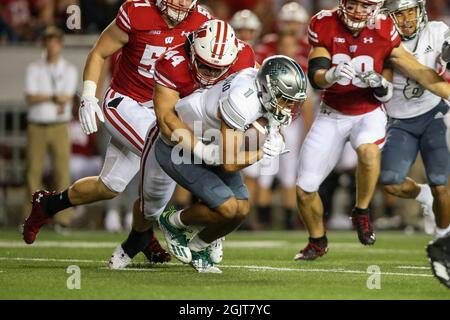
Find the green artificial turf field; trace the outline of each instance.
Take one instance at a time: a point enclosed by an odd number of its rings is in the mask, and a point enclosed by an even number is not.
[[[131,268],[121,271],[108,271],[106,262],[116,245],[125,238],[127,234],[110,234],[103,232],[77,231],[65,236],[44,230],[33,245],[26,247],[17,231],[0,229],[0,299],[450,299],[450,290],[444,287],[432,276],[424,249],[430,237],[422,234],[408,235],[390,232],[378,232],[375,247],[365,247],[360,245],[354,232],[328,232],[330,245],[328,254],[313,262],[296,262],[292,260],[294,255],[306,242],[307,236],[305,232],[236,232],[226,238],[221,274],[198,274],[192,268],[173,259],[169,264],[152,266],[145,263],[145,257],[140,253],[135,259],[135,263]],[[74,285],[73,273],[67,273],[68,266],[78,266],[80,271],[80,289],[68,289],[67,283]],[[369,289],[367,283],[372,286],[380,285],[379,289]],[[368,267],[371,272],[381,271],[379,278],[376,273],[368,273]]]

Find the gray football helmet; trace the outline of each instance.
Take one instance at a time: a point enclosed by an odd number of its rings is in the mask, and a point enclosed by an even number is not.
[[[386,0],[383,8],[385,13],[389,15],[393,20],[397,30],[401,36],[403,40],[409,40],[414,38],[421,29],[425,26],[428,21],[426,10],[426,0]],[[400,11],[406,10],[412,8],[417,8],[417,26],[416,31],[412,34],[408,36],[404,35],[402,32],[395,14]]]
[[[280,55],[275,55],[264,60],[258,72],[256,80],[256,84],[259,99],[265,110],[269,116],[269,120],[275,120],[278,124],[287,125],[292,121],[292,112],[291,108],[286,108],[282,105],[280,105],[278,99],[282,98],[288,102],[301,103],[306,100],[307,79],[305,73],[296,61],[286,56]]]

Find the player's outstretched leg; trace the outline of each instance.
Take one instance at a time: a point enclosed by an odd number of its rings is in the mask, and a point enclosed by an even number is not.
[[[314,260],[326,254],[328,250],[328,242],[323,221],[323,206],[318,192],[306,192],[298,186],[297,189],[297,198],[299,211],[304,222],[308,230],[309,235],[310,235],[308,244],[294,256],[294,260]]]

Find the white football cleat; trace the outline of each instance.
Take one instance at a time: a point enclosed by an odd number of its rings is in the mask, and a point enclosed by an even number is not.
[[[220,264],[223,258],[223,241],[225,240],[225,236],[212,242],[207,249],[209,253],[211,261],[215,264]]]
[[[118,269],[122,269],[126,268],[129,264],[131,264],[132,260],[124,251],[121,244],[119,244],[116,248],[111,257],[108,264],[109,269],[117,270]]]
[[[209,253],[210,252],[206,249],[203,250],[198,252],[194,251],[191,251],[192,257],[190,264],[198,273],[217,273],[219,274],[223,272],[218,268],[219,267],[214,266],[213,261],[212,263]]]

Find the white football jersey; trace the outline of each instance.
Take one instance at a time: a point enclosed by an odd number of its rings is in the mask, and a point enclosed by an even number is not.
[[[211,129],[220,130],[222,118],[230,128],[243,131],[253,122],[263,115],[263,109],[258,97],[255,81],[257,73],[257,70],[253,68],[248,68],[232,75],[226,79],[207,89],[199,90],[184,98],[178,101],[175,107],[178,116],[194,133],[197,138],[204,139],[212,133],[206,133],[206,131]]]
[[[414,80],[408,78],[398,71],[394,70],[394,76],[393,80],[394,88],[394,94],[391,100],[385,104],[389,116],[395,118],[403,119],[415,117],[425,113],[434,108],[440,102],[441,98],[426,90],[418,83]],[[444,22],[433,21],[427,23],[414,39],[402,42],[403,46],[413,54],[417,58],[419,62],[439,72],[442,67],[440,56],[445,33],[449,28]]]

